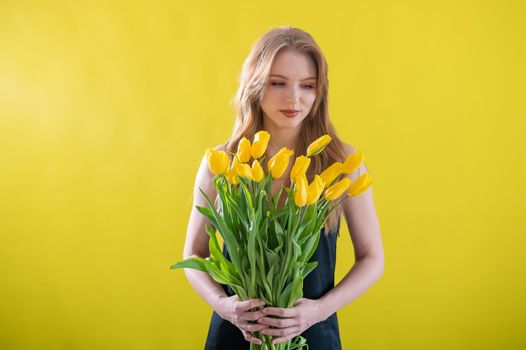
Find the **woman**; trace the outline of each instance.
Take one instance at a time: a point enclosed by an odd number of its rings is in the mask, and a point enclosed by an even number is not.
[[[261,300],[240,301],[229,287],[218,284],[206,273],[191,269],[184,269],[191,284],[198,293],[214,309],[206,343],[206,350],[229,349],[249,349],[249,343],[262,344],[251,333],[258,332],[274,336],[274,343],[284,342],[298,335],[305,337],[311,350],[341,349],[336,311],[354,300],[380,278],[383,272],[383,250],[380,230],[373,201],[372,188],[357,196],[349,198],[328,218],[326,226],[320,231],[321,237],[318,248],[310,261],[318,261],[318,265],[304,280],[303,297],[290,309],[267,307],[254,312],[248,311],[266,304]],[[231,154],[235,153],[239,140],[244,136],[251,140],[257,131],[266,130],[272,135],[266,152],[266,159],[271,159],[283,146],[295,151],[288,168],[282,177],[273,181],[271,194],[275,194],[281,186],[286,185],[295,156],[305,154],[308,145],[322,135],[329,134],[333,139],[320,155],[313,157],[307,175],[309,181],[335,161],[343,162],[348,155],[357,152],[354,148],[339,139],[329,119],[327,97],[328,90],[327,65],[319,47],[308,33],[294,27],[282,27],[269,31],[256,42],[244,63],[239,81],[240,85],[234,102],[237,114],[231,140],[215,148]],[[217,194],[211,180],[215,176],[208,170],[207,159],[203,157],[195,182],[193,207],[189,222],[184,252],[184,258],[209,256],[208,237],[204,229],[206,218],[194,207],[207,205],[199,191],[199,187],[214,199]],[[334,276],[336,241],[339,234],[340,217],[343,212],[354,247],[356,263],[339,284],[334,287]],[[363,162],[361,167],[347,176],[353,181],[362,173],[368,170]],[[285,201],[284,191],[280,203]]]

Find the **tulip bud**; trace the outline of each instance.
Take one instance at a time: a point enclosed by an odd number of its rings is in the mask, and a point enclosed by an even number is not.
[[[297,177],[306,174],[306,172],[310,164],[311,160],[310,158],[303,156],[299,156],[295,161],[290,173],[290,180],[294,182]]]
[[[369,173],[366,172],[358,177],[350,186],[348,190],[348,194],[352,197],[358,196],[360,194],[369,188],[372,184],[372,179],[369,174]]]
[[[347,189],[351,183],[351,181],[348,177],[344,177],[344,178],[335,184],[328,188],[325,192],[325,199],[330,200],[334,200],[340,197]]]
[[[226,173],[228,181],[230,184],[235,185],[239,184],[238,173],[238,169],[240,164],[238,159],[237,156],[234,156],[232,163],[229,170]]]
[[[322,136],[314,141],[308,146],[307,153],[307,157],[310,157],[318,154],[329,144],[332,139],[328,134]]]
[[[311,184],[309,184],[307,194],[307,205],[310,205],[316,202],[319,198],[324,188],[324,185],[323,181],[319,175],[315,175],[315,177]]]
[[[252,179],[252,173],[250,165],[246,163],[240,163],[238,167],[237,168],[237,175],[244,178]]]
[[[254,160],[252,164],[252,169],[251,167],[252,172],[252,176],[254,181],[256,182],[260,182],[262,179],[264,175],[264,173],[263,169],[260,164],[258,160]]]
[[[239,141],[238,146],[237,152],[236,154],[239,159],[240,163],[245,163],[249,161],[251,156],[251,144],[249,140],[245,137],[244,137]]]
[[[263,131],[259,131],[254,135],[254,139],[251,148],[251,152],[252,158],[257,159],[261,157],[262,157],[266,150],[269,142],[270,136],[269,132]]]
[[[364,158],[363,154],[358,151],[348,156],[344,162],[342,168],[342,172],[345,174],[349,174],[356,170],[360,165],[363,162]]]
[[[213,149],[209,148],[206,151],[205,155],[208,161],[208,165],[211,172],[216,175],[225,173],[228,169],[229,163],[230,161],[225,151],[217,151]]]
[[[298,176],[295,180],[296,187],[294,195],[294,199],[295,203],[298,207],[302,207],[303,206],[307,203],[307,199],[308,183],[305,174]]]
[[[290,150],[285,147],[283,147],[277,154],[268,161],[268,168],[271,174],[274,179],[279,178],[283,175],[288,166],[290,156],[295,152]]]
[[[329,187],[336,178],[341,174],[342,170],[342,163],[338,162],[334,162],[334,163],[321,173],[320,176],[323,181],[325,186]]]

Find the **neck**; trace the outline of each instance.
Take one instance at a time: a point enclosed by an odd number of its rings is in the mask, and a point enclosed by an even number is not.
[[[301,125],[295,128],[288,128],[286,129],[278,127],[269,123],[263,123],[263,128],[270,133],[271,136],[269,142],[267,149],[267,154],[269,155],[269,159],[277,153],[281,148],[286,147],[290,149],[295,151],[296,149],[300,134],[301,129]]]

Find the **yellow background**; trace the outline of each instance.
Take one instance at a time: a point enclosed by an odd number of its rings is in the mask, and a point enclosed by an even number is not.
[[[226,141],[234,122],[230,103],[237,86],[237,75],[252,43],[263,33],[278,25],[288,24],[305,29],[317,40],[329,62],[331,116],[342,138],[362,151],[374,181],[374,196],[383,235],[386,261],[384,276],[361,297],[338,312],[344,349],[526,349],[525,217],[525,188],[526,6],[524,1],[359,1],[337,2],[299,1],[165,2],[135,1],[1,1],[0,6],[0,348],[8,350],[49,349],[202,349],[212,309],[191,288],[182,270],[168,270],[171,264],[181,259],[195,173],[205,148]],[[352,243],[343,225],[338,248],[337,282],[353,264]]]

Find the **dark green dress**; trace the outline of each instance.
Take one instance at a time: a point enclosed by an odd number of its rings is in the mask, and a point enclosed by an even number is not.
[[[310,299],[318,299],[334,287],[334,275],[336,259],[336,245],[339,234],[340,221],[338,224],[336,231],[326,235],[323,228],[320,233],[321,235],[317,249],[309,261],[318,261],[317,267],[305,278],[303,288],[303,297]],[[249,350],[251,344],[244,337],[241,331],[234,325],[228,321],[223,319],[214,311],[212,315],[207,338],[205,345],[205,350]],[[336,312],[327,319],[312,326],[303,332],[301,335],[306,338],[310,350],[339,350],[341,347],[338,322]],[[222,285],[227,295],[231,296],[235,294],[230,287]],[[224,247],[223,254],[228,257],[228,253]]]

